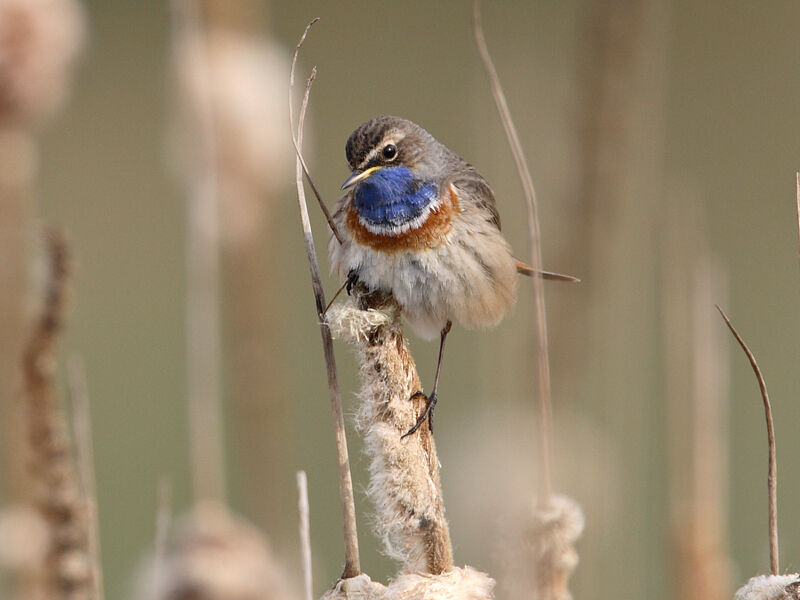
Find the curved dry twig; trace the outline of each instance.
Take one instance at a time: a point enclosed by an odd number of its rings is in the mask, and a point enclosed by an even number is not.
[[[732,324],[730,320],[719,305],[715,305],[729,329],[745,353],[757,378],[763,402],[766,421],[769,453],[768,464],[768,493],[769,515],[769,536],[771,572],[774,576],[779,574],[779,558],[777,516],[777,477],[776,448],[772,412],[765,381],[752,352]]]
[[[491,89],[506,135],[521,182],[528,209],[528,225],[531,267],[538,272],[542,272],[541,238],[536,195],[534,185],[516,129],[513,122],[499,78],[489,53],[482,27],[478,0],[475,0],[473,6],[473,28],[475,40],[485,69],[489,78]],[[532,277],[535,317],[535,334],[538,351],[537,355],[539,394],[540,429],[539,502],[541,506],[548,506],[552,493],[550,457],[551,453],[551,436],[552,408],[547,325],[543,281],[542,277]]]
[[[342,405],[341,395],[339,387],[331,333],[324,316],[326,305],[312,231],[309,218],[303,184],[304,167],[301,152],[304,120],[311,87],[316,73],[315,68],[308,79],[299,115],[296,136],[293,128],[292,105],[292,94],[296,61],[299,50],[310,28],[319,19],[314,19],[307,26],[297,46],[291,69],[289,91],[290,123],[293,141],[297,150],[296,181],[299,206],[306,250],[322,340],[335,431],[339,471],[339,484],[343,515],[345,552],[345,567],[342,577],[346,579],[359,575],[361,571],[358,545],[354,499]]]
[[[297,134],[295,134],[293,112],[292,91],[294,84],[294,77],[299,51],[306,38],[308,33],[313,25],[320,20],[318,16],[309,22],[296,46],[291,66],[289,92],[289,121],[292,140],[300,166],[302,167],[302,171],[313,192],[333,234],[341,244],[343,239],[331,215],[311,177],[310,173],[301,151],[302,139],[302,125],[299,121]]]

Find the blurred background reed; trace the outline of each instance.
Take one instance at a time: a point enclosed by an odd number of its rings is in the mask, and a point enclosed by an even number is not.
[[[800,5],[790,0],[765,4],[655,0],[573,0],[565,2],[493,2],[483,6],[485,31],[533,172],[542,211],[544,267],[579,276],[581,285],[547,284],[554,395],[555,488],[580,501],[588,518],[572,588],[575,598],[700,598],[688,574],[712,564],[718,587],[701,597],[728,598],[733,586],[768,567],[766,520],[766,446],[761,403],[748,364],[729,344],[712,303],[721,303],[759,359],[773,400],[778,449],[783,569],[800,570],[797,464],[798,378],[798,268],[793,176],[800,165]],[[221,363],[226,483],[229,507],[261,528],[299,590],[299,551],[293,471],[308,471],[316,593],[330,587],[342,567],[341,525],[329,404],[314,308],[291,183],[294,172],[285,110],[287,58],[304,26],[314,15],[322,18],[304,47],[303,68],[318,67],[308,126],[307,157],[317,184],[330,205],[347,174],[343,144],[356,125],[381,113],[412,118],[479,168],[494,187],[507,238],[526,256],[525,208],[517,178],[472,39],[469,3],[278,2],[205,0],[203,16],[218,29],[264,38],[256,65],[231,65],[226,91],[264,99],[264,107],[231,108],[257,131],[253,149],[235,121],[216,136],[220,201]],[[41,222],[62,225],[72,246],[75,276],[62,355],[81,354],[90,391],[104,577],[108,598],[132,598],[136,574],[154,544],[159,480],[171,481],[173,511],[183,513],[193,504],[186,402],[186,194],[191,144],[179,136],[183,116],[168,4],[149,0],[127,3],[86,0],[88,40],[67,105],[38,134],[37,176],[0,211],[4,240],[21,234],[29,248]],[[474,565],[498,578],[499,596],[523,597],[525,589],[509,555],[514,524],[536,493],[531,316],[528,286],[523,286],[517,311],[492,332],[452,331],[443,372],[436,435],[456,563]],[[342,345],[336,347],[348,425],[364,572],[383,580],[394,571],[370,533],[365,461],[351,424],[356,380],[351,352]],[[14,344],[22,329],[19,318],[2,320],[2,502],[24,498],[24,474],[14,449],[19,409],[13,384]],[[0,295],[24,294],[34,261],[17,257]],[[432,379],[436,345],[412,338],[412,349],[425,382]],[[311,210],[320,251],[328,235],[320,213]],[[271,79],[241,82],[252,71]]]

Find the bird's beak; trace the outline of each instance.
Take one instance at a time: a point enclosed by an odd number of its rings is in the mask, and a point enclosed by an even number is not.
[[[381,166],[374,166],[365,170],[355,169],[342,185],[340,190],[345,190],[350,188],[367,178],[376,171],[382,168]]]

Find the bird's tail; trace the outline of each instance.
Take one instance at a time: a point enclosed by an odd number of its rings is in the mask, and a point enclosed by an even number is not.
[[[528,276],[540,275],[543,279],[571,282],[580,282],[579,278],[568,275],[545,271],[537,271],[530,266],[520,261],[515,259],[518,273]]]

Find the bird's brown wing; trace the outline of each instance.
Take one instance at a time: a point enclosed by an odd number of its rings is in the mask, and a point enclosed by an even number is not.
[[[464,162],[462,167],[457,171],[457,175],[450,181],[460,192],[459,197],[474,203],[479,209],[485,212],[487,221],[493,223],[500,231],[501,227],[500,216],[496,206],[494,194],[488,182],[477,171],[473,166]]]

